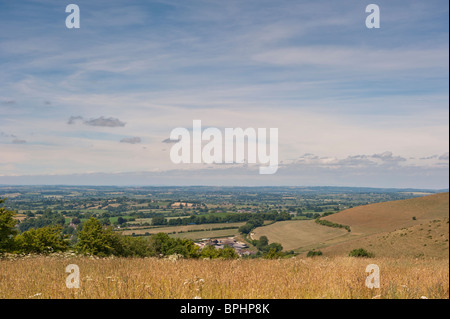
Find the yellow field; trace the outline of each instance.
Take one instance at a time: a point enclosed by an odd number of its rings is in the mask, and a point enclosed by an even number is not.
[[[192,298],[196,297],[217,299],[224,298],[273,298],[284,299],[299,298],[422,298],[449,298],[449,261],[441,259],[410,259],[374,258],[370,259],[343,257],[294,258],[277,260],[176,260],[149,258],[114,258],[96,259],[85,257],[40,257],[0,260],[0,298],[160,298]],[[369,289],[365,285],[365,280],[368,275],[365,271],[367,264],[377,264],[380,269],[380,288]],[[67,288],[65,284],[67,274],[64,269],[70,264],[77,264],[80,270],[80,288]]]
[[[292,220],[290,221],[285,221],[277,222],[271,225],[260,227],[255,229],[252,236],[253,239],[259,239],[260,236],[267,236],[270,243],[273,242],[281,243],[284,250],[289,250],[304,251],[310,249],[322,247],[333,242],[338,239],[344,240],[350,236],[352,236],[346,230],[337,228],[327,227],[317,224],[314,220]]]

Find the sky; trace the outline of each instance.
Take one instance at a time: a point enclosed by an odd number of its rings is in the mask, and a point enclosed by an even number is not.
[[[441,189],[449,187],[449,1],[328,0],[324,1],[280,0],[152,0],[64,1],[56,0],[0,0],[0,184],[149,185],[202,185],[251,186],[255,185],[404,187]],[[203,128],[278,128],[279,170],[273,175],[258,175],[258,164],[174,164],[169,157],[174,143],[168,140],[171,131],[179,126],[192,130],[193,120],[201,120]],[[80,29],[67,29],[65,8],[71,2],[80,7]],[[366,28],[366,5],[376,3],[380,9],[380,28]]]

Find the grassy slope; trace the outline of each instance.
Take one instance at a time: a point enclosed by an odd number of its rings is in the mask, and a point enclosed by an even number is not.
[[[330,256],[347,255],[352,249],[363,248],[373,253],[379,257],[412,257],[419,258],[423,257],[444,258],[449,259],[449,228],[448,219],[430,221],[406,228],[399,229],[391,232],[387,232],[368,236],[338,244],[326,248],[322,250],[325,255]]]
[[[301,253],[313,249],[321,249],[325,255],[346,255],[353,249],[363,247],[379,256],[440,257],[448,258],[449,254],[448,250],[449,224],[447,223],[449,215],[449,193],[441,193],[412,199],[380,203],[352,208],[323,218],[336,223],[351,226],[351,234],[345,230],[318,225],[313,221],[301,221],[295,220],[280,222],[267,226],[255,229],[253,239],[263,235],[267,236],[270,242],[278,242],[282,244],[285,250],[294,250]],[[432,222],[439,219],[441,222]]]
[[[366,235],[375,233],[393,231],[399,228],[413,226],[425,222],[449,217],[449,193],[438,194],[410,199],[373,204],[352,208],[323,218],[332,222],[350,226],[353,233]],[[412,220],[414,216],[418,220]]]
[[[389,257],[399,257],[403,256],[416,257],[424,257],[449,258],[449,193],[442,193],[423,197],[405,200],[375,204],[353,208],[324,218],[333,222],[351,226],[352,231],[358,238],[334,245],[323,250],[325,255],[345,255],[354,248],[364,248],[374,253],[378,256]]]

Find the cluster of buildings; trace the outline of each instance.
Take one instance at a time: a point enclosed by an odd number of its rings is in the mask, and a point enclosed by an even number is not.
[[[248,245],[242,242],[236,241],[235,237],[228,237],[230,238],[225,238],[211,239],[207,238],[203,239],[199,242],[194,243],[202,249],[206,246],[213,246],[217,249],[222,249],[225,247],[229,247],[233,248],[239,256],[254,254],[255,253],[249,250],[248,249]]]

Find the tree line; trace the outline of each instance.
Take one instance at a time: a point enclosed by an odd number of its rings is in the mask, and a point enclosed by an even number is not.
[[[92,217],[80,225],[76,236],[62,233],[62,228],[57,219],[52,224],[37,228],[31,228],[20,233],[17,227],[17,221],[14,217],[16,213],[0,206],[0,254],[9,253],[29,254],[27,253],[46,254],[71,250],[84,255],[93,255],[103,257],[109,256],[132,257],[163,257],[175,254],[187,258],[222,258],[229,259],[238,258],[238,255],[232,247],[226,247],[219,249],[212,248],[200,249],[192,240],[170,237],[164,233],[160,233],[147,237],[135,237],[125,236],[113,231],[111,227],[103,225],[98,219]],[[0,205],[5,201],[1,198]]]
[[[152,218],[152,225],[156,226],[165,225],[172,226],[176,226],[194,224],[202,224],[225,223],[241,222],[245,221],[248,222],[256,219],[259,220],[265,220],[278,221],[291,219],[290,213],[284,212],[280,213],[276,212],[267,212],[265,213],[250,213],[228,214],[224,216],[204,215],[199,216],[193,215],[187,218],[176,218],[168,219],[161,216],[156,217]]]

